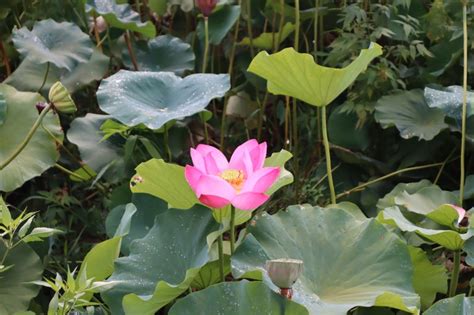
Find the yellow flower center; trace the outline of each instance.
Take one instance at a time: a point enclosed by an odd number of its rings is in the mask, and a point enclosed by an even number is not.
[[[227,169],[222,172],[218,175],[220,177],[232,185],[232,186],[235,190],[239,191],[242,189],[244,182],[245,178],[244,177],[244,172],[240,170],[231,169]]]

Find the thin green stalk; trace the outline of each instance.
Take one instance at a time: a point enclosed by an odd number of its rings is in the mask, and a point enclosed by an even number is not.
[[[455,153],[456,149],[457,148],[454,148],[443,162],[441,167],[440,168],[434,181],[433,180],[433,184],[437,184],[447,163],[451,158],[454,153]]]
[[[260,140],[261,140],[262,131],[263,125],[263,119],[265,111],[265,107],[268,99],[268,94],[269,96],[268,89],[265,93],[262,103],[257,97],[257,101],[259,105],[260,109],[258,118],[257,129],[257,139]]]
[[[333,179],[331,162],[330,147],[328,136],[327,127],[327,119],[326,106],[322,106],[324,107],[321,107],[322,121],[322,130],[325,153],[328,182],[331,196],[331,203],[334,204],[336,203],[336,197]]]
[[[167,125],[165,123],[164,130],[164,143],[168,157],[168,162],[171,162],[172,160],[172,154],[169,145],[169,134],[168,129],[169,129]]]
[[[54,166],[65,173],[71,176],[72,177],[74,177],[83,181],[87,181],[88,179],[78,174],[73,172],[68,169],[57,163],[56,162]]]
[[[453,252],[454,256],[453,268],[452,272],[451,277],[449,292],[449,297],[451,297],[455,296],[457,287],[458,285],[460,269],[460,261],[461,251],[457,250]]]
[[[135,71],[138,71],[139,69],[135,54],[133,50],[133,46],[132,46],[130,38],[129,33],[127,30],[124,34],[124,37],[127,47],[132,63]]]
[[[208,60],[209,48],[209,35],[208,22],[208,18],[206,15],[204,18],[205,42],[205,44],[203,57],[202,72],[203,73],[207,72],[206,71],[207,64]]]
[[[251,0],[247,0],[246,2],[247,18],[247,28],[249,40],[249,45],[252,58],[256,55],[255,54],[253,43],[253,33],[252,26],[251,7]]]
[[[231,211],[230,226],[230,246],[231,254],[233,254],[235,250],[235,239],[236,241],[235,234],[235,209],[232,205],[231,207]]]
[[[236,49],[240,26],[240,16],[236,22],[232,46],[229,58],[229,63],[228,72],[232,82],[233,75],[233,71],[235,56]],[[220,132],[220,147],[223,152],[224,149],[225,134],[226,120],[226,114],[228,103],[230,97],[227,93],[224,100],[224,106],[222,114]],[[241,0],[239,0],[237,5],[240,5]]]
[[[46,71],[44,76],[43,81],[40,87],[37,91],[39,94],[43,88],[45,84],[46,83],[50,68],[50,62],[47,62],[47,66]]]
[[[445,163],[443,162],[439,163],[434,163],[425,165],[410,167],[402,169],[396,171],[367,182],[357,186],[337,195],[336,199],[346,196],[354,192],[359,191],[364,188],[376,183],[397,175],[401,174],[401,173],[430,168],[441,166]]]
[[[277,41],[274,46],[274,52],[278,51],[280,44],[283,32],[283,30],[285,19],[284,9],[285,7],[285,2],[284,0],[280,0],[280,12],[279,31],[279,35]]]
[[[51,109],[52,108],[52,104],[47,104],[47,105],[42,111],[24,139],[17,147],[10,157],[5,160],[6,161],[1,164],[0,165],[0,170],[2,170],[14,160],[22,151],[27,145],[35,133],[38,128],[41,124],[42,121],[46,115]]]
[[[300,4],[299,0],[295,0],[295,38],[294,47],[297,52],[298,50],[299,46],[299,42],[300,24]]]
[[[223,236],[224,235],[220,234],[218,240],[218,246],[219,264],[219,270],[220,274],[221,282],[224,282],[225,280],[224,267],[224,263],[223,244]]]
[[[467,19],[467,1],[465,0],[461,2],[463,2],[463,50],[464,56],[463,79],[463,94],[462,117],[462,130],[461,128],[462,135],[461,142],[460,165],[460,183],[459,202],[462,207],[464,196],[465,174],[465,153],[466,131],[466,125],[467,103],[467,81],[468,59],[468,42]]]

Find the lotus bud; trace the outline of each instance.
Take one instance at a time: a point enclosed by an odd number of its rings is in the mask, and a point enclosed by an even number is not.
[[[271,280],[276,286],[280,288],[280,294],[290,299],[291,299],[292,295],[292,289],[291,289],[293,285],[299,277],[303,270],[303,261],[295,259],[278,259],[267,261],[265,268]]]
[[[199,8],[204,16],[207,17],[210,15],[216,6],[218,2],[218,0],[196,0],[196,3]]]
[[[76,106],[69,93],[67,89],[63,86],[61,82],[58,81],[51,86],[48,97],[50,102],[58,112],[68,114],[73,113],[77,110]]]

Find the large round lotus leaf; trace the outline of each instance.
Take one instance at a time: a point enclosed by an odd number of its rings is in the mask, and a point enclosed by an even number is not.
[[[338,96],[354,82],[359,74],[364,71],[373,59],[382,54],[382,49],[380,45],[374,43],[367,49],[363,49],[358,57],[346,67],[339,69],[326,67],[316,64],[312,55],[308,54],[299,53],[292,48],[287,48],[271,55],[264,51],[260,52],[252,61],[247,70],[267,80],[267,87],[269,92],[278,95],[285,95],[292,96],[314,106],[327,106]]]
[[[443,299],[437,302],[430,307],[423,315],[470,315],[474,314],[474,297],[465,297],[463,293],[462,295],[458,295],[452,298]]]
[[[87,85],[93,81],[102,79],[108,69],[109,62],[109,58],[96,49],[88,61],[74,65],[71,70],[61,69],[51,64],[47,79],[41,92],[46,93],[55,82],[60,81],[67,88],[70,93],[74,92]],[[27,57],[19,66],[4,82],[15,87],[16,89],[24,91],[37,91],[41,85],[44,79],[45,73],[47,69],[47,65],[38,63]]]
[[[442,226],[426,227],[422,226],[427,222],[421,222],[416,224],[407,218],[397,206],[386,208],[386,209],[379,213],[378,220],[383,223],[396,227],[405,232],[413,232],[432,242],[439,244],[444,247],[451,250],[457,250],[462,249],[466,241],[470,239],[474,234],[474,229],[470,228],[465,234]]]
[[[219,229],[219,225],[213,218],[210,210],[201,206],[195,206],[192,210],[186,211],[171,209],[156,217],[154,226],[144,238],[133,241],[130,246],[130,255],[117,259],[115,263],[115,270],[109,281],[116,283],[114,287],[103,294],[103,298],[110,307],[112,314],[130,314],[151,315],[186,291],[199,271],[209,260],[209,248],[207,242],[207,235]]]
[[[13,266],[5,271],[0,273],[0,314],[5,315],[27,310],[31,299],[36,296],[41,286],[39,286],[28,282],[41,280],[41,276],[43,271],[43,267],[40,259],[36,253],[25,243],[20,243],[8,253],[3,264],[6,267]],[[0,240],[0,257],[5,256],[6,248],[4,242]]]
[[[31,31],[25,27],[13,30],[12,40],[16,48],[25,59],[27,58],[34,62],[42,64],[49,62],[60,68],[72,69],[76,63],[88,62],[93,51],[92,43],[88,35],[82,32],[78,26],[72,23],[66,22],[58,23],[51,19],[40,21],[35,23]]]
[[[238,248],[232,260],[233,274],[237,277],[256,276],[255,270],[262,270],[267,259],[290,258],[304,260],[304,270],[293,288],[294,292],[293,300],[306,306],[310,314],[325,315],[344,315],[352,308],[358,306],[388,306],[415,313],[418,307],[419,299],[413,290],[412,283],[413,272],[408,248],[399,238],[373,219],[361,220],[343,210],[335,208],[328,209],[305,207],[291,207],[287,210],[272,216],[266,215],[256,219],[255,223],[248,227],[248,231],[251,235]]]
[[[460,122],[462,117],[463,93],[463,86],[450,86],[443,89],[435,89],[427,87],[424,90],[424,96],[429,107],[434,108],[439,108],[448,116],[456,119]],[[467,93],[467,117],[468,117],[474,114],[474,93],[469,91]]]
[[[177,301],[173,306],[169,312],[170,315],[189,315],[204,314],[213,315],[217,314],[234,315],[272,314],[273,315],[304,315],[309,313],[305,307],[285,298],[269,289],[263,282],[249,282],[244,280],[239,282],[231,282],[216,284],[206,289],[191,294]]]
[[[191,46],[187,43],[176,37],[169,35],[162,35],[146,42],[142,41],[134,44],[134,51],[139,70],[144,71],[153,71],[157,72],[162,71],[173,72],[178,75],[182,74],[186,70],[194,70],[195,56]],[[133,66],[128,50],[125,49],[122,53],[123,61],[128,68],[132,68]]]
[[[407,139],[415,137],[425,140],[431,140],[443,130],[448,127],[444,120],[445,116],[442,110],[437,108],[430,108],[426,103],[422,90],[413,90],[400,92],[385,96],[378,100],[375,109],[375,120],[380,123],[383,128],[388,128],[395,125],[399,131],[401,137]]]
[[[364,151],[370,144],[369,127],[367,124],[364,126],[358,126],[358,116],[354,113],[343,112],[339,106],[337,109],[332,112],[328,120],[328,127],[329,139],[331,143],[350,149]]]
[[[134,12],[129,4],[117,4],[115,0],[87,0],[85,6],[86,12],[103,16],[109,26],[140,33],[150,38],[155,37],[156,33],[155,27],[151,21],[145,22],[141,22],[140,16],[135,10]]]
[[[112,161],[120,157],[121,148],[111,142],[110,138],[102,142],[103,134],[100,129],[101,126],[106,120],[112,118],[108,115],[93,114],[89,113],[84,117],[74,119],[67,134],[67,137],[70,142],[77,145],[82,159],[85,163],[95,171],[98,172],[105,166]]]
[[[229,74],[195,74],[181,78],[170,72],[135,72],[122,70],[102,81],[97,93],[98,102],[101,109],[126,125],[133,126],[143,123],[149,128],[157,129],[173,119],[180,119],[197,113],[205,109],[212,99],[223,96],[230,88]]]
[[[129,246],[133,240],[143,238],[153,226],[156,216],[163,213],[168,207],[167,203],[160,199],[151,195],[145,194],[133,194],[132,200],[132,204],[136,207],[136,211],[131,218],[130,229],[127,235],[122,238],[121,252],[125,254],[129,254]],[[107,217],[106,222],[106,229],[108,237],[113,237],[121,221],[126,209],[126,205],[121,205],[114,208]]]
[[[32,178],[40,175],[46,170],[55,164],[59,156],[55,141],[42,127],[39,127],[34,135],[22,152],[9,164],[2,170],[0,170],[0,191],[11,191],[19,187],[25,182]],[[9,86],[4,84],[0,84],[0,92],[5,98],[8,106],[8,110],[5,121],[0,127],[0,163],[4,162],[14,152],[16,148],[23,140],[38,117],[38,112],[35,106],[38,102],[46,101],[37,93],[25,92],[20,92]],[[63,136],[59,120],[57,115],[51,111],[43,120],[43,126],[56,136],[57,139],[62,140]]]

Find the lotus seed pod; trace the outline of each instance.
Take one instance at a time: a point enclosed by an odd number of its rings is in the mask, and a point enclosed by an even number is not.
[[[49,91],[49,100],[53,105],[58,112],[68,114],[73,113],[77,110],[76,106],[69,93],[67,89],[63,86],[61,82],[58,81],[52,85]]]
[[[271,280],[275,285],[281,289],[290,289],[299,277],[303,270],[303,261],[295,259],[277,259],[267,261],[265,267],[268,274]]]

